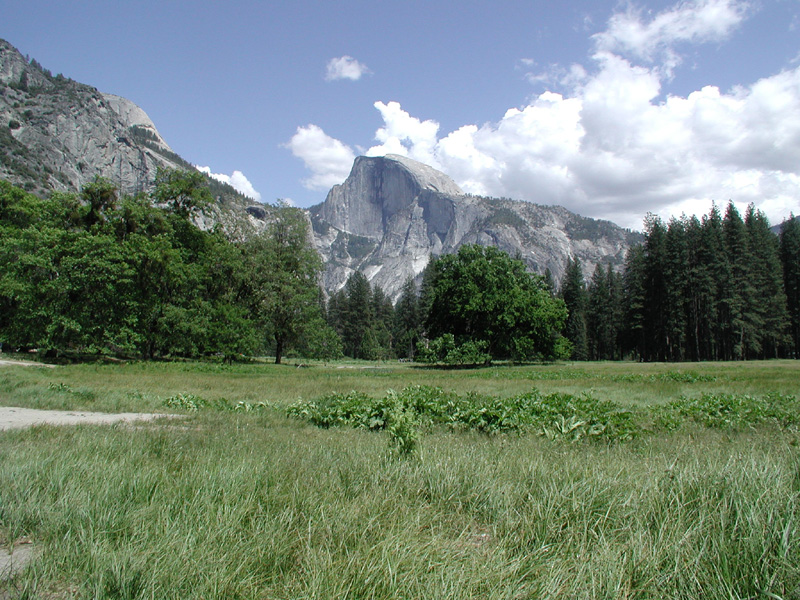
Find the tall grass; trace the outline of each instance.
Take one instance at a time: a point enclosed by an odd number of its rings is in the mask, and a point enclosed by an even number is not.
[[[386,434],[344,429],[326,430],[286,420],[275,411],[257,414],[203,413],[172,427],[42,427],[0,435],[0,528],[6,543],[25,535],[34,539],[40,556],[29,570],[5,587],[20,597],[143,598],[715,598],[799,597],[800,593],[800,456],[795,433],[767,430],[731,434],[695,429],[616,446],[556,444],[535,436],[496,436],[438,431],[424,437],[417,458],[399,461],[387,453]]]
[[[205,406],[165,425],[50,427],[0,432],[0,543],[8,546],[24,536],[34,541],[37,556],[28,570],[0,586],[0,598],[532,598],[800,598],[800,435],[789,395],[799,396],[797,364],[786,361],[741,365],[586,365],[504,366],[473,371],[440,371],[393,365],[367,370],[356,364],[294,368],[260,364],[225,367],[203,364],[78,365],[45,370],[0,367],[0,403],[47,408],[91,408],[95,410],[179,410],[181,397]],[[322,429],[284,415],[296,401],[356,390],[361,397],[382,398],[389,388],[400,390],[412,384],[439,386],[462,398],[484,396],[503,399],[539,389],[541,394],[584,394],[660,418],[665,425],[623,443],[572,444],[529,433],[485,433],[427,425],[411,458],[390,449],[391,432],[341,428]],[[266,403],[254,411],[219,410],[240,403]]]

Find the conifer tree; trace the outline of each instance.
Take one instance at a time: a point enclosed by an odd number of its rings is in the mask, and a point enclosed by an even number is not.
[[[422,329],[422,321],[417,287],[413,279],[409,277],[404,284],[399,298],[396,304],[394,314],[394,336],[396,353],[400,357],[409,359],[414,357],[417,343],[421,337]]]
[[[613,281],[613,273],[610,269],[606,270],[601,265],[597,264],[588,288],[588,301],[586,317],[589,360],[611,360],[615,357],[617,331],[616,330],[616,300],[612,289]]]
[[[624,351],[630,353],[640,360],[644,360],[648,352],[647,341],[645,307],[646,300],[645,289],[645,253],[643,244],[629,248],[626,257],[623,279],[623,300],[624,310],[623,347]]]
[[[747,349],[747,358],[777,358],[788,342],[789,317],[780,260],[778,237],[773,234],[766,216],[751,204],[746,211],[745,222],[748,238],[749,275],[754,293],[748,303],[748,311],[756,326],[753,336]]]
[[[374,320],[374,313],[372,301],[372,294],[369,282],[363,273],[356,271],[348,279],[344,288],[345,302],[341,310],[342,320],[342,335],[343,347],[345,355],[355,358],[366,358],[362,347]]]
[[[800,221],[792,214],[788,220],[783,223],[780,236],[780,258],[783,269],[784,288],[787,299],[787,303],[790,320],[790,334],[795,358],[800,358]]]
[[[589,360],[586,318],[587,297],[581,265],[578,258],[568,258],[564,277],[558,296],[565,302],[568,312],[563,334],[573,345],[571,358],[575,360]]]
[[[750,266],[748,237],[744,223],[734,204],[730,201],[723,220],[723,229],[725,249],[730,268],[722,282],[724,291],[721,302],[724,331],[724,359],[742,360],[746,357],[748,349],[754,346],[759,327],[763,326],[753,308],[755,293]]]

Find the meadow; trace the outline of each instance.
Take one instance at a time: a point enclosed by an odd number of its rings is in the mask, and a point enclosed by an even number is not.
[[[217,364],[196,362],[64,365],[53,369],[0,367],[0,405],[44,408],[178,413],[178,419],[134,426],[37,427],[0,433],[0,542],[7,547],[24,537],[33,541],[37,556],[27,571],[0,585],[0,598],[800,598],[800,361],[680,364],[576,363],[442,370],[397,363]],[[414,443],[403,453],[394,441],[411,431]],[[406,433],[391,426],[407,423]]]

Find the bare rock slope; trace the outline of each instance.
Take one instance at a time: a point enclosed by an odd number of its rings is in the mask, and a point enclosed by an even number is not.
[[[359,270],[395,300],[406,278],[418,278],[431,256],[455,252],[461,245],[473,243],[495,246],[523,260],[533,272],[542,274],[548,268],[557,282],[562,278],[568,258],[579,258],[588,278],[597,264],[621,265],[628,247],[640,239],[640,235],[606,221],[584,218],[561,207],[537,205],[529,202],[465,195],[449,177],[433,168],[405,157],[388,155],[384,157],[357,157],[347,181],[331,189],[324,203],[310,209],[316,247],[325,260],[324,286],[329,292],[339,289],[354,271]]]

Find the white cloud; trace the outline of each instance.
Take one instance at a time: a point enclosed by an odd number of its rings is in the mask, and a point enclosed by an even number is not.
[[[431,120],[422,121],[411,116],[403,110],[398,102],[390,102],[386,104],[380,101],[373,104],[381,113],[385,126],[376,132],[375,138],[381,144],[372,147],[366,152],[366,156],[378,156],[388,154],[400,154],[430,165],[436,168],[438,164],[434,154],[434,149],[438,141],[437,137],[440,124]]]
[[[230,175],[213,173],[210,167],[206,167],[196,166],[195,168],[199,171],[218,181],[225,183],[229,185],[242,194],[258,202],[261,202],[261,195],[253,186],[244,174],[240,171],[236,170]]]
[[[664,53],[679,42],[717,41],[730,33],[742,19],[747,5],[729,0],[703,0],[683,3],[644,22],[634,11],[612,17],[607,31],[595,37],[596,47],[586,66],[574,65],[557,79],[568,89],[562,94],[547,91],[531,99],[524,107],[510,109],[499,120],[482,125],[468,124],[442,136],[438,122],[418,119],[404,110],[398,102],[374,103],[385,124],[375,132],[378,143],[366,152],[370,155],[400,153],[445,171],[467,192],[561,205],[583,215],[608,219],[638,230],[647,211],[664,217],[706,213],[714,199],[721,206],[732,200],[741,208],[752,202],[776,224],[791,212],[800,213],[800,66],[724,92],[710,85],[683,96],[663,95],[662,84],[668,73],[664,63],[653,63],[652,59],[675,60]],[[304,158],[314,174],[320,166]],[[348,147],[328,137],[326,145],[339,144],[350,152]]]
[[[692,0],[680,3],[668,10],[658,14],[648,21],[644,20],[640,10],[631,4],[626,12],[613,15],[609,21],[607,30],[593,36],[598,51],[615,52],[652,62],[658,58],[662,59],[667,75],[680,63],[680,56],[674,51],[674,46],[680,43],[702,43],[724,40],[743,21],[749,8],[749,4],[740,0]]]
[[[318,126],[311,124],[304,127],[298,127],[295,134],[286,146],[292,151],[293,155],[303,160],[306,166],[312,173],[311,177],[303,181],[303,185],[309,189],[320,190],[326,190],[335,185],[343,182],[349,173],[355,158],[353,150],[348,146],[329,136]]]
[[[355,81],[360,79],[364,75],[370,73],[369,69],[351,56],[345,55],[341,57],[330,59],[327,64],[325,80],[328,81],[347,79]]]

